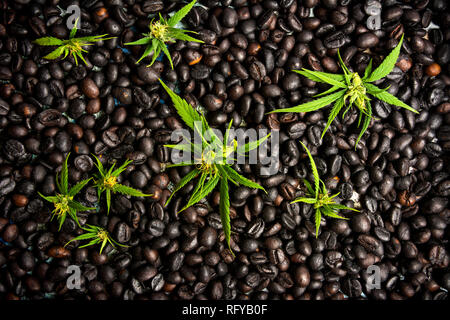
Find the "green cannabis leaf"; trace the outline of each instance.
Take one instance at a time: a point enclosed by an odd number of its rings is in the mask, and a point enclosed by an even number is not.
[[[315,96],[318,99],[304,103],[294,107],[274,110],[270,113],[283,112],[311,112],[325,107],[334,102],[326,125],[322,133],[322,138],[334,120],[348,101],[348,104],[343,113],[342,119],[354,104],[359,110],[358,128],[361,124],[362,117],[364,117],[362,128],[356,142],[355,147],[356,148],[361,138],[368,128],[371,120],[373,117],[369,94],[378,99],[386,102],[390,104],[404,108],[415,113],[419,112],[403,102],[388,92],[370,83],[381,79],[388,75],[394,67],[400,53],[404,35],[403,34],[398,44],[375,70],[372,71],[372,59],[369,63],[365,70],[364,76],[361,78],[357,72],[351,73],[343,61],[338,50],[338,57],[344,74],[335,74],[304,69],[294,71],[316,82],[331,84],[331,88],[326,91]]]
[[[92,225],[87,224],[86,227],[80,227],[86,232],[72,239],[65,244],[65,246],[74,241],[87,240],[92,240],[78,248],[82,248],[102,243],[101,244],[100,251],[99,253],[101,254],[106,244],[109,243],[115,248],[115,244],[116,245],[124,247],[129,247],[129,246],[121,244],[116,241],[110,237],[109,233],[104,229],[100,227]]]
[[[116,37],[112,37],[104,38],[108,35],[106,34],[101,35],[76,38],[75,37],[77,29],[76,27],[78,20],[77,19],[72,29],[68,40],[63,40],[53,37],[44,37],[37,39],[33,42],[41,46],[59,46],[44,57],[45,59],[52,60],[56,59],[63,55],[64,55],[62,59],[65,59],[69,54],[73,56],[76,65],[78,65],[78,57],[87,65],[87,63],[84,58],[82,54],[84,52],[89,52],[82,47],[84,46],[92,45],[96,42],[107,40]]]
[[[56,173],[56,185],[59,192],[54,196],[45,196],[38,192],[41,197],[47,201],[53,203],[54,207],[52,218],[57,217],[59,224],[59,230],[60,230],[68,214],[79,226],[80,224],[77,215],[78,211],[96,210],[92,207],[87,207],[78,202],[73,199],[91,179],[91,178],[80,181],[76,185],[69,189],[68,180],[68,159],[70,155],[69,152],[63,164],[60,178]]]
[[[359,211],[359,210],[336,203],[334,199],[340,194],[338,193],[331,196],[329,195],[324,182],[320,179],[316,165],[308,148],[300,141],[308,156],[313,173],[314,181],[314,190],[309,182],[305,179],[304,184],[307,190],[307,197],[299,197],[291,203],[296,203],[300,202],[313,205],[315,210],[315,215],[316,237],[317,239],[320,226],[322,214],[329,217],[341,219],[348,219],[337,214],[338,211],[343,209],[355,211]]]
[[[167,57],[173,70],[173,62],[169,51],[166,46],[166,43],[173,43],[177,40],[188,41],[203,43],[203,41],[193,38],[186,33],[198,34],[196,32],[192,31],[175,28],[175,25],[185,17],[193,7],[197,0],[194,0],[182,8],[167,20],[162,17],[160,13],[159,17],[159,21],[152,20],[149,25],[149,32],[141,34],[145,37],[133,42],[124,43],[127,45],[148,45],[140,59],[135,63],[138,63],[153,52],[152,60],[148,66],[152,66],[162,51]]]
[[[118,192],[125,195],[140,197],[153,196],[150,194],[145,194],[140,191],[135,189],[118,183],[117,180],[118,176],[123,172],[132,161],[133,160],[126,160],[121,166],[114,170],[115,162],[107,171],[103,166],[99,158],[93,155],[97,163],[95,164],[98,170],[98,173],[94,175],[95,179],[94,181],[94,185],[97,189],[98,196],[98,200],[100,201],[100,197],[103,192],[106,192],[107,211],[108,215],[110,210],[111,197],[111,193],[115,193]]]
[[[244,177],[234,170],[228,160],[234,152],[244,155],[249,151],[256,149],[260,144],[270,136],[270,134],[259,140],[238,147],[237,140],[228,141],[232,122],[230,122],[226,131],[223,141],[212,131],[204,116],[199,113],[183,99],[178,96],[166,85],[160,79],[160,82],[171,98],[177,112],[188,127],[201,137],[201,143],[195,144],[191,142],[183,144],[173,145],[166,145],[166,147],[173,148],[179,150],[186,150],[190,151],[195,155],[192,161],[170,165],[167,167],[188,166],[194,166],[194,169],[182,178],[167,201],[166,206],[169,204],[174,194],[182,188],[193,179],[198,178],[198,182],[186,204],[179,212],[181,212],[200,201],[213,191],[216,186],[219,185],[220,194],[219,211],[226,241],[231,252],[230,241],[231,236],[230,215],[230,206],[228,180],[237,185],[242,185],[251,188],[261,189],[265,192],[264,188],[257,183],[250,180]],[[210,136],[210,141],[205,137]]]

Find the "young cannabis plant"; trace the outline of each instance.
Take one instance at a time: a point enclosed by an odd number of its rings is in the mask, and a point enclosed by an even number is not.
[[[115,162],[107,171],[103,166],[100,160],[93,154],[97,162],[96,166],[98,170],[98,173],[94,175],[94,185],[97,189],[98,199],[100,202],[100,197],[103,192],[106,192],[107,211],[108,215],[110,210],[111,196],[111,192],[114,193],[118,192],[125,195],[140,197],[153,196],[150,194],[145,194],[140,191],[135,189],[118,183],[117,180],[118,176],[124,171],[125,171],[127,166],[133,161],[131,160],[127,160],[119,167],[113,171],[115,164]]]
[[[65,59],[69,54],[73,56],[76,65],[78,65],[77,56],[87,65],[82,53],[88,51],[82,48],[84,46],[93,45],[95,42],[102,41],[114,38],[115,37],[111,37],[105,38],[108,34],[101,35],[76,38],[75,37],[77,30],[76,26],[78,21],[78,18],[74,26],[71,30],[68,40],[62,40],[55,37],[43,37],[36,40],[33,42],[42,46],[58,46],[55,50],[43,57],[49,60],[54,60],[63,55],[65,56],[61,59]]]
[[[96,209],[92,207],[86,207],[73,199],[91,179],[91,178],[83,180],[78,183],[70,189],[68,187],[68,168],[67,164],[70,154],[69,152],[63,164],[60,178],[56,173],[56,185],[59,192],[54,196],[45,196],[38,192],[39,195],[47,201],[53,203],[54,207],[52,218],[57,217],[59,224],[59,230],[60,230],[68,214],[80,226],[77,215],[77,211],[86,211]]]
[[[190,198],[187,203],[178,213],[197,203],[213,191],[213,190],[219,183],[220,189],[220,196],[219,211],[226,241],[230,248],[230,241],[231,230],[230,221],[230,206],[228,180],[237,185],[243,185],[250,188],[256,188],[265,191],[263,187],[239,174],[231,167],[230,158],[235,153],[243,155],[252,150],[257,148],[260,144],[270,136],[270,134],[263,138],[256,141],[250,142],[244,145],[238,146],[236,140],[228,142],[232,122],[228,125],[223,141],[210,128],[204,116],[199,114],[194,108],[176,94],[160,80],[160,82],[171,98],[177,112],[188,127],[201,137],[201,143],[195,144],[191,142],[184,144],[170,145],[166,145],[166,147],[194,153],[194,160],[170,165],[167,167],[186,166],[196,166],[193,170],[183,177],[176,187],[167,201],[166,206],[168,205],[175,193],[185,186],[188,182],[195,178],[200,177],[196,186]]]
[[[147,45],[147,46],[143,54],[137,63],[153,52],[153,56],[151,62],[148,67],[154,63],[162,51],[168,58],[173,70],[173,63],[168,49],[165,43],[173,43],[177,40],[189,41],[203,43],[203,41],[193,38],[185,33],[195,33],[197,32],[175,28],[175,25],[181,21],[189,12],[197,1],[194,0],[182,8],[166,21],[160,14],[159,17],[159,21],[152,20],[149,25],[149,32],[141,34],[145,37],[133,42],[125,43],[125,45]]]
[[[318,237],[318,233],[320,226],[322,214],[329,217],[341,219],[349,219],[336,214],[340,210],[345,210],[359,211],[359,210],[352,208],[336,203],[334,199],[340,194],[338,193],[331,196],[329,195],[324,182],[319,178],[318,170],[310,152],[306,146],[300,141],[300,142],[306,151],[308,155],[310,162],[314,178],[314,190],[310,183],[304,178],[304,183],[307,189],[308,193],[308,197],[301,197],[296,199],[291,203],[301,202],[313,205],[315,210],[315,218],[316,234],[316,238]]]
[[[72,239],[65,244],[66,246],[73,241],[87,240],[91,240],[90,242],[78,248],[82,248],[102,243],[101,244],[100,255],[106,244],[109,243],[115,248],[115,244],[116,245],[124,247],[129,247],[119,243],[110,237],[109,233],[103,228],[92,225],[87,224],[86,227],[80,227],[86,232]]]
[[[326,83],[333,86],[326,91],[315,96],[320,98],[294,107],[275,110],[271,112],[308,112],[317,110],[335,102],[330,114],[325,128],[322,134],[322,138],[333,121],[347,102],[348,99],[348,105],[342,116],[342,119],[354,104],[360,111],[358,123],[359,128],[363,115],[365,116],[361,131],[355,145],[355,148],[366,130],[368,129],[370,122],[373,117],[369,94],[376,98],[396,106],[402,107],[412,112],[419,113],[417,111],[386,91],[389,88],[381,89],[370,83],[381,79],[388,75],[394,67],[398,58],[403,40],[403,34],[398,44],[376,69],[372,71],[372,59],[369,63],[362,79],[357,72],[351,73],[342,60],[338,50],[338,57],[344,74],[335,74],[304,69],[294,71],[316,82]]]

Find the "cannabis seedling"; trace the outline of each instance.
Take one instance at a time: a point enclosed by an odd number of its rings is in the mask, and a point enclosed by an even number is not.
[[[90,36],[75,38],[77,30],[76,26],[78,21],[78,18],[74,26],[71,30],[68,40],[64,40],[53,37],[43,37],[35,40],[34,43],[43,46],[57,46],[57,48],[43,58],[50,60],[56,59],[63,55],[65,56],[61,59],[65,59],[69,54],[73,56],[76,65],[78,65],[77,56],[87,65],[82,53],[88,51],[82,48],[84,46],[92,45],[96,42],[102,41],[114,38],[115,37],[111,37],[105,38],[108,34],[94,36]]]
[[[314,190],[308,181],[304,178],[304,184],[308,192],[307,197],[302,197],[298,198],[291,203],[301,202],[313,205],[315,210],[316,239],[318,237],[318,233],[320,226],[322,214],[329,217],[341,219],[348,219],[337,214],[339,210],[346,210],[359,211],[359,210],[342,205],[335,202],[335,198],[340,194],[338,193],[331,196],[329,195],[324,182],[320,179],[316,165],[308,148],[300,141],[300,142],[306,151],[309,158],[314,178]]]
[[[98,170],[98,173],[94,175],[94,185],[97,189],[98,197],[98,201],[100,201],[100,197],[103,192],[106,192],[107,211],[108,215],[110,210],[111,196],[111,192],[114,193],[118,192],[125,195],[140,197],[153,196],[150,194],[145,194],[140,191],[133,188],[118,183],[117,178],[127,167],[133,160],[127,160],[119,167],[113,171],[115,164],[115,162],[107,171],[103,166],[100,160],[93,154],[97,162],[96,166]]]
[[[370,83],[381,79],[388,75],[394,67],[398,58],[403,40],[403,34],[398,44],[376,69],[372,71],[372,59],[369,63],[362,79],[357,72],[351,73],[342,60],[338,50],[338,57],[344,74],[335,74],[304,69],[294,71],[316,82],[326,83],[333,86],[326,91],[315,96],[320,98],[294,107],[275,110],[271,112],[308,112],[317,110],[335,102],[330,114],[325,128],[322,133],[322,138],[329,127],[344,106],[348,100],[348,105],[342,116],[342,119],[354,103],[360,112],[358,123],[359,128],[363,115],[365,116],[362,128],[355,145],[355,149],[358,144],[365,131],[368,129],[370,122],[373,117],[369,94],[392,105],[402,107],[417,114],[418,112],[385,90],[389,88],[381,89]]]
[[[173,63],[168,49],[165,43],[173,43],[177,40],[189,41],[203,43],[203,41],[193,38],[185,33],[192,33],[196,34],[196,32],[192,31],[175,28],[175,25],[183,19],[190,11],[196,2],[196,0],[194,0],[182,8],[167,20],[162,17],[160,13],[159,20],[154,22],[153,18],[149,25],[150,32],[141,34],[145,37],[133,42],[125,43],[125,45],[148,45],[140,59],[135,63],[139,63],[144,58],[153,52],[153,56],[151,62],[148,67],[154,63],[162,51],[168,58],[173,70]]]
[[[102,254],[102,251],[107,243],[110,243],[115,249],[115,245],[125,247],[129,247],[129,246],[121,244],[116,241],[110,237],[109,233],[103,228],[92,225],[87,224],[86,227],[80,227],[86,232],[72,239],[65,244],[66,246],[73,241],[87,240],[91,240],[90,242],[78,248],[82,248],[94,245],[101,243],[100,254]]]
[[[270,134],[263,138],[256,141],[250,141],[244,145],[238,146],[236,140],[228,142],[232,122],[228,125],[223,141],[212,131],[204,116],[199,114],[194,108],[176,94],[160,80],[162,85],[172,99],[175,109],[185,123],[190,128],[201,137],[201,143],[195,144],[191,142],[186,144],[166,145],[166,147],[194,153],[194,158],[192,161],[179,163],[167,166],[169,167],[184,166],[195,166],[195,168],[182,178],[167,201],[166,206],[168,205],[175,193],[185,186],[188,182],[197,177],[200,176],[197,184],[190,198],[187,203],[179,212],[180,212],[197,203],[213,191],[218,183],[220,186],[220,194],[219,211],[226,241],[230,249],[230,237],[231,233],[230,218],[230,206],[228,180],[237,185],[243,185],[247,187],[260,189],[265,192],[264,188],[258,184],[244,177],[238,173],[231,167],[230,161],[230,156],[235,153],[243,155],[256,148],[265,140],[270,136]],[[211,136],[210,142],[206,137]]]
[[[47,201],[53,203],[54,207],[52,219],[56,216],[59,223],[59,230],[60,230],[68,214],[80,226],[77,215],[77,211],[86,211],[96,209],[91,207],[86,207],[73,199],[91,179],[91,178],[80,181],[70,189],[68,187],[68,167],[67,165],[70,154],[69,152],[63,164],[60,177],[56,173],[56,185],[59,192],[54,196],[45,196],[38,192],[39,195]]]

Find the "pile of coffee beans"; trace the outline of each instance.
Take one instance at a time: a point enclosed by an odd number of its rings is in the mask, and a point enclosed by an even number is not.
[[[174,65],[173,71],[166,57],[147,68],[150,57],[136,64],[145,47],[123,45],[141,38],[155,13],[166,17],[186,4],[181,1],[137,0],[0,0],[0,299],[228,299],[312,299],[435,299],[447,299],[450,286],[448,239],[450,180],[449,165],[450,133],[450,4],[445,0],[200,0],[183,21],[186,29],[193,30],[204,43],[177,42],[169,46]],[[219,193],[215,191],[202,202],[177,215],[196,185],[194,180],[177,193],[168,207],[164,205],[174,187],[192,167],[165,168],[171,161],[171,131],[185,127],[157,79],[161,78],[193,106],[202,108],[211,126],[224,131],[231,119],[234,127],[279,130],[280,153],[273,176],[262,176],[259,164],[234,165],[238,172],[264,186],[268,192],[230,185],[233,258],[225,242],[219,214]],[[327,88],[291,71],[300,68],[339,73],[337,51],[351,70],[362,73],[372,57],[376,67],[396,45],[403,34],[405,38],[396,67],[387,77],[375,83],[419,111],[418,115],[374,99],[374,119],[358,145],[354,146],[359,133],[357,109],[337,117],[322,140],[321,133],[326,124],[329,108],[307,113],[266,114],[274,109],[291,107],[307,101]],[[114,239],[128,247],[106,247],[101,255],[98,246],[79,248],[80,242],[65,243],[83,232],[72,219],[67,218],[59,233],[56,219],[51,220],[52,207],[37,194],[51,195],[56,192],[55,177],[69,151],[69,183],[73,185],[97,172],[90,154],[101,155],[105,164],[135,160],[120,177],[120,182],[154,195],[145,199],[115,194],[108,216],[103,198],[98,213],[79,213],[80,223],[105,227]],[[314,209],[309,205],[290,202],[302,193],[303,179],[312,179],[309,161],[299,141],[308,145],[330,194],[340,192],[339,201],[361,212],[341,212],[350,220],[322,219],[319,235],[315,238]],[[46,36],[68,39],[70,13],[62,14],[72,4],[81,8],[79,36],[108,34],[117,38],[94,43],[84,55],[87,62],[76,65],[73,58],[51,61],[42,58],[53,48],[34,45],[33,40]],[[82,190],[77,200],[91,207],[99,201],[92,185]],[[368,23],[372,7],[380,7],[379,26]]]

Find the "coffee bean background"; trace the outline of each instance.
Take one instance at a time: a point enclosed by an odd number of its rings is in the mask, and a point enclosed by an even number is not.
[[[367,2],[351,0],[201,0],[183,21],[185,27],[196,32],[203,43],[178,42],[169,46],[174,64],[174,71],[164,57],[148,69],[149,57],[136,65],[145,47],[122,45],[139,38],[155,14],[167,15],[185,5],[179,1],[141,0],[0,0],[0,299],[115,299],[134,300],[157,299],[301,299],[306,300],[341,299],[447,299],[450,286],[448,239],[450,181],[449,166],[450,132],[450,7],[446,0],[381,1],[381,30],[367,28]],[[161,78],[193,106],[203,108],[211,125],[224,131],[231,119],[235,127],[280,129],[280,153],[276,174],[262,177],[259,165],[235,165],[237,171],[262,184],[269,193],[232,186],[230,190],[233,257],[227,249],[218,212],[219,194],[215,191],[202,202],[176,215],[195,186],[191,181],[164,207],[174,185],[193,168],[164,168],[170,161],[170,150],[165,147],[173,130],[185,127],[157,80]],[[293,106],[309,100],[326,88],[291,71],[302,68],[338,73],[337,49],[350,69],[362,73],[372,57],[376,67],[397,44],[402,34],[406,36],[396,68],[384,79],[376,82],[420,112],[419,116],[374,99],[373,104],[375,118],[355,150],[357,134],[357,110],[350,110],[343,119],[338,116],[322,140],[320,135],[326,123],[329,108],[305,114],[266,114],[271,110]],[[50,221],[52,209],[36,192],[49,195],[55,192],[55,177],[69,151],[69,183],[74,184],[96,172],[90,154],[101,155],[105,164],[135,160],[118,180],[155,196],[143,199],[115,194],[109,217],[103,204],[98,213],[80,214],[80,222],[102,226],[129,248],[107,246],[100,256],[98,247],[78,248],[74,241],[64,248],[65,243],[82,232],[71,219],[67,219],[59,233],[56,221]],[[299,142],[304,142],[313,154],[321,176],[331,193],[340,192],[341,203],[360,209],[359,213],[342,212],[349,220],[322,219],[319,236],[316,240],[311,206],[289,202],[303,194],[302,179],[312,179],[309,162]],[[86,62],[76,66],[72,59],[48,61],[43,58],[52,48],[35,46],[32,41],[42,36],[68,37],[67,17],[58,10],[73,4],[81,6],[81,36],[107,34],[118,37],[87,46]],[[66,285],[71,264],[81,267],[81,289],[69,289]],[[98,201],[96,191],[90,186],[81,192],[78,201],[90,207]],[[370,288],[368,266],[380,267],[380,289]]]

